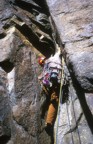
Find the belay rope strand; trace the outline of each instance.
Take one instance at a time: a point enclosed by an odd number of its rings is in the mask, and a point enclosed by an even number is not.
[[[62,56],[62,63],[61,61],[62,65],[62,68],[63,66],[61,73],[61,78],[60,89],[59,96],[58,109],[56,123],[56,127],[55,130],[56,128],[55,132],[54,137],[55,144],[58,144],[57,133],[58,135],[58,130],[59,122],[60,108],[60,103],[62,95],[62,88],[64,81],[64,60]]]

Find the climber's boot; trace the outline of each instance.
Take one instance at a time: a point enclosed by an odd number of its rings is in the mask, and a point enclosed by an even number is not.
[[[45,126],[45,131],[46,131],[48,135],[52,135],[53,133],[53,125],[49,124],[51,123],[46,123]]]

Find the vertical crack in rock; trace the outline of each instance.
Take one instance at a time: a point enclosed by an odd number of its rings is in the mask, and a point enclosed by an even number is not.
[[[31,29],[30,27],[29,29],[29,27],[25,25],[22,27],[21,27],[17,25],[16,26],[16,27],[22,34],[28,38],[28,39],[40,52],[48,57],[51,55],[49,54],[53,52],[53,51],[51,48],[49,52],[48,51],[49,46],[50,47],[49,43],[43,42],[44,41],[40,42],[39,39],[39,38]]]

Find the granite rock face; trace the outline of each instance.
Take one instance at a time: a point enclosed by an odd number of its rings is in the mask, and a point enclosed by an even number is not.
[[[66,56],[67,54],[67,60],[71,65],[71,70],[75,71],[74,72],[75,78],[76,78],[83,89],[90,92],[91,91],[93,90],[93,86],[92,79],[93,76],[92,71],[93,71],[92,66],[93,57],[92,53],[93,35],[93,29],[92,27],[93,23],[93,19],[92,15],[93,11],[92,7],[93,5],[93,1],[89,1],[83,0],[85,1],[80,1],[72,0],[68,2],[69,1],[49,1],[47,0],[48,5],[50,10],[51,16],[52,16],[58,31],[59,35],[60,35],[60,39],[65,46]]]
[[[7,90],[7,75],[5,71],[1,68],[0,69],[0,143],[7,143],[7,142],[11,137],[11,127],[10,129],[11,123],[11,110],[9,104],[9,96]]]
[[[92,66],[93,62],[93,21],[93,7],[93,0],[85,1],[87,0],[72,0],[68,1],[60,0],[45,0],[47,1],[39,0],[1,0],[0,3],[0,143],[5,144],[49,144],[53,143],[53,136],[48,135],[44,129],[44,125],[45,119],[42,115],[42,104],[44,107],[45,97],[41,95],[41,89],[40,85],[38,81],[38,75],[41,73],[42,69],[38,64],[38,56],[41,55],[48,57],[55,52],[54,39],[58,44],[62,50],[66,68],[67,68],[66,74],[69,80],[69,82],[63,88],[63,94],[60,105],[59,110],[59,121],[55,121],[54,134],[54,139],[55,143],[62,144],[86,144],[90,143],[93,144],[93,70]]]
[[[40,93],[41,93],[41,89],[40,85],[38,81],[38,76],[40,73],[40,67],[37,62],[38,62],[38,55],[45,54],[48,56],[53,52],[53,41],[50,34],[50,25],[47,19],[47,14],[39,12],[43,11],[39,5],[34,2],[26,1],[12,1],[9,0],[5,1],[0,1],[1,5],[0,5],[2,13],[1,12],[0,23],[1,30],[0,33],[0,75],[1,79],[0,92],[1,96],[0,105],[0,143],[5,144],[5,143],[12,144],[26,144],[51,143],[51,137],[45,132],[44,127],[44,119],[41,115],[42,112],[41,107],[43,103],[43,98]],[[49,53],[47,51],[50,49]]]
[[[54,26],[59,36],[59,43],[62,48],[64,52],[64,56],[66,64],[70,73],[71,79],[69,85],[68,93],[69,97],[69,101],[60,106],[61,111],[60,113],[61,119],[59,120],[58,137],[58,142],[59,144],[63,143],[64,144],[69,143],[67,144],[77,143],[75,144],[84,143],[93,143],[93,106],[92,102],[93,98],[93,67],[92,69],[93,61],[93,51],[92,53],[93,47],[93,29],[92,27],[93,23],[93,19],[92,15],[93,11],[92,6],[93,6],[93,2],[92,0],[88,1],[85,0],[81,1],[72,0],[68,1],[60,0],[58,1],[46,0],[51,16]]]

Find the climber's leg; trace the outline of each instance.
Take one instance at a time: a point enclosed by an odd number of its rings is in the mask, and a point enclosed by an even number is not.
[[[46,124],[50,124],[52,126],[54,124],[57,112],[57,106],[58,104],[54,102],[50,104],[49,107],[46,120]]]
[[[53,92],[51,95],[51,100],[48,110],[47,114],[46,123],[53,125],[55,121],[57,113],[58,103],[58,96],[56,96],[56,92]]]

